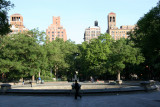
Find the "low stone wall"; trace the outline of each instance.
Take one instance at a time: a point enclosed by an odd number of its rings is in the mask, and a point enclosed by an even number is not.
[[[69,85],[65,84],[66,85],[61,84],[62,85],[33,85],[32,87],[28,85],[29,86],[16,87],[12,87],[12,89],[66,89],[71,90],[72,89],[71,84],[67,84]],[[102,89],[115,88],[119,88],[128,87],[125,85],[105,85],[99,84],[101,85],[96,84],[95,86],[95,84],[91,85],[93,84],[86,85],[88,84],[84,85],[86,84],[81,84],[81,89]]]

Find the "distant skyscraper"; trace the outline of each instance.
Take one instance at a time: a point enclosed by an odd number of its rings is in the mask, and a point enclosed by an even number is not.
[[[108,14],[108,28],[107,33],[108,33],[116,40],[122,38],[122,37],[127,38],[128,37],[127,32],[132,31],[130,30],[134,30],[135,26],[136,25],[132,25],[128,26],[130,25],[123,26],[125,25],[120,26],[120,30],[117,26],[116,28],[116,14],[112,12]]]
[[[94,38],[98,38],[99,35],[100,37],[101,31],[101,30],[99,26],[98,25],[98,21],[95,21],[95,26],[92,26],[85,29],[84,37],[84,41],[90,42],[89,41]]]
[[[46,29],[46,34],[48,39],[51,41],[55,40],[57,38],[62,38],[65,42],[67,39],[66,31],[63,27],[63,26],[60,25],[60,17],[54,17],[53,15],[53,25],[52,23],[49,27],[48,25],[48,29]]]
[[[26,29],[25,26],[23,24],[23,19],[22,15],[21,15],[17,13],[10,16],[10,21],[12,33],[13,34],[20,32],[28,31],[27,27]]]

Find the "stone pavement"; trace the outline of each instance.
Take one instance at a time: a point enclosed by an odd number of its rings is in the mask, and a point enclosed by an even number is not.
[[[130,94],[112,95],[108,95],[94,96],[96,95],[88,96],[83,96],[82,99],[75,100],[74,97],[75,96],[16,96],[0,95],[0,107],[160,107],[160,91],[156,91],[156,92],[145,93]]]

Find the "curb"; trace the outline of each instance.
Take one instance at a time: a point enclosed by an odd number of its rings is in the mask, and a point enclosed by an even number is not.
[[[110,94],[114,93],[112,94],[117,93],[125,93],[140,92],[144,92],[155,91],[159,89],[160,88],[156,85],[150,87],[149,88],[143,87],[136,87],[132,88],[134,87],[124,88],[117,88],[101,89],[90,89],[82,90],[79,92],[83,95],[99,94],[108,94],[112,93]],[[74,94],[74,90],[43,90],[45,89],[40,90],[24,89],[9,89],[4,92],[3,90],[0,91],[0,95],[8,95],[12,94],[17,95],[72,95]]]

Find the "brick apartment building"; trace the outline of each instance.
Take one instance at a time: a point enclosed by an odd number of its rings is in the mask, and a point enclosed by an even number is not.
[[[14,14],[10,16],[10,21],[12,33],[10,34],[15,34],[15,33],[28,31],[27,27],[26,29],[25,26],[23,24],[23,16],[17,13]]]
[[[90,42],[89,41],[94,38],[98,38],[99,35],[100,37],[101,31],[101,30],[99,26],[98,25],[98,21],[95,21],[95,25],[93,26],[91,26],[85,29],[84,37],[84,41]]]
[[[135,26],[136,25],[129,25],[123,26],[125,25],[120,26],[120,28],[116,27],[116,14],[112,12],[108,14],[108,28],[107,33],[108,33],[116,40],[117,40],[123,37],[126,38],[128,37],[127,32],[132,31],[130,30],[134,30]]]
[[[57,17],[53,16],[53,25],[52,23],[49,27],[48,25],[48,29],[46,29],[46,35],[50,42],[51,41],[52,41],[56,39],[57,38],[62,38],[65,42],[67,39],[66,31],[63,27],[63,26],[60,25],[60,16]]]

